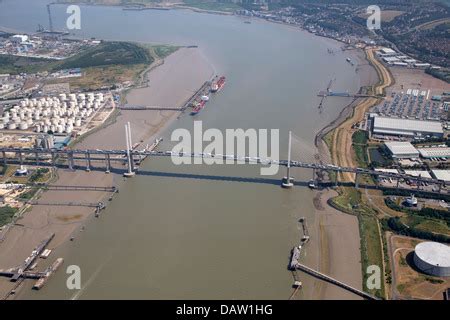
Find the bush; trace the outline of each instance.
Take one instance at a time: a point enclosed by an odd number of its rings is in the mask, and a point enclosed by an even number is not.
[[[439,234],[435,234],[431,232],[419,230],[405,225],[401,222],[399,217],[390,217],[387,222],[387,227],[393,231],[398,234],[417,238],[422,239],[434,241],[446,243],[450,243],[450,237],[445,235]]]

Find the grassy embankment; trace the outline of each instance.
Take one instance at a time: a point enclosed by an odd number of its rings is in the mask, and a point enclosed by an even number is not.
[[[207,11],[228,12],[233,12],[237,10],[242,9],[242,7],[237,4],[230,2],[229,3],[212,1],[208,0],[183,0],[184,6]]]
[[[157,45],[151,46],[125,42],[104,42],[99,45],[85,50],[78,54],[62,61],[54,61],[42,59],[34,59],[11,56],[0,56],[0,73],[8,73],[15,74],[24,72],[28,73],[45,72],[43,71],[53,72],[65,69],[78,68],[82,68],[82,77],[50,80],[49,84],[61,83],[68,82],[73,90],[95,90],[106,87],[110,88],[123,83],[136,81],[142,72],[157,59],[163,58],[179,48],[178,47],[165,45]]]
[[[174,5],[174,7],[180,7],[196,9],[200,11],[222,12],[227,13],[231,13],[237,10],[242,8],[240,5],[232,2],[219,2],[215,0],[184,0],[180,1],[174,1],[166,3],[166,5]],[[90,4],[109,5],[115,6],[122,5],[126,6],[147,7],[156,7],[162,4],[160,1],[152,0],[130,0],[126,1],[120,0],[62,0],[58,2],[88,3]]]

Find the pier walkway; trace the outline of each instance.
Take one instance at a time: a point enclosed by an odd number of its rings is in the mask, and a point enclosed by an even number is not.
[[[328,282],[338,286],[359,296],[369,300],[382,300],[363,291],[357,289],[331,277],[325,274],[310,268],[298,262],[296,268],[317,278]]]
[[[297,263],[296,268],[317,278],[328,282],[338,286],[355,294],[369,300],[382,300],[377,297],[371,295],[363,291],[359,290],[344,283],[329,276],[319,272],[300,263]]]

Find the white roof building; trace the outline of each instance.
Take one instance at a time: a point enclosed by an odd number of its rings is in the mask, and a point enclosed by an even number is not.
[[[11,37],[11,41],[15,42],[20,43],[28,41],[29,37],[26,35],[14,35]]]
[[[419,148],[418,150],[422,158],[449,158],[450,156],[450,148],[446,147],[433,147],[429,148]]]
[[[395,57],[391,57],[389,56],[387,57],[383,57],[383,60],[388,63],[398,62],[401,60]]]
[[[450,170],[446,170],[434,169],[430,171],[432,172],[432,174],[434,177],[436,179],[448,182],[450,181]]]
[[[417,158],[419,157],[419,153],[413,145],[409,142],[386,142],[385,145],[392,157],[393,158],[397,159],[412,158]]]
[[[397,169],[381,168],[375,168],[375,171],[380,172],[388,173],[392,173],[397,174],[398,172],[398,170]]]
[[[431,121],[417,120],[396,118],[376,116],[373,119],[373,132],[374,134],[403,136],[412,137],[416,136],[420,137],[430,135],[428,136],[443,137],[443,131],[442,124],[437,121]]]
[[[432,178],[429,172],[424,170],[405,170],[405,174],[410,175],[414,177],[429,178],[431,179]]]
[[[379,52],[384,55],[395,55],[397,54],[396,51],[392,50],[394,49],[386,48],[381,48]]]

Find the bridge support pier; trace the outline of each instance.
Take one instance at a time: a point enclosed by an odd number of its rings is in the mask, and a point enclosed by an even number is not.
[[[23,157],[22,152],[18,152],[19,158],[19,162],[22,167],[23,164]]]
[[[69,152],[67,155],[68,164],[69,170],[74,170],[74,163],[73,156],[73,152]]]
[[[4,150],[2,153],[4,166],[8,165],[7,164],[6,152]]]
[[[282,178],[282,187],[285,188],[292,188],[294,184],[294,180],[290,175],[291,154],[291,131],[289,131],[289,142],[288,155],[287,172],[286,176]]]
[[[335,171],[335,181],[334,182],[336,188],[338,185],[338,180],[339,172],[337,171]]]
[[[110,159],[110,154],[106,154],[105,157],[106,165],[106,169],[105,173],[110,173],[111,164]]]
[[[35,154],[36,165],[38,166],[39,164],[39,155],[37,151]]]
[[[400,178],[397,178],[396,188],[398,189],[399,188]]]
[[[359,177],[359,173],[356,173],[355,176],[355,188],[359,188],[359,183],[358,179]]]
[[[90,154],[88,151],[86,154],[86,171],[88,172],[92,169],[90,169],[91,167],[91,163]]]
[[[55,167],[56,167],[56,156],[54,152],[52,150],[51,154],[52,166]]]

